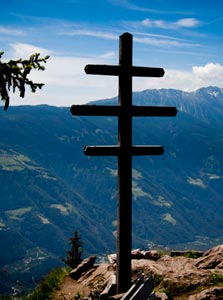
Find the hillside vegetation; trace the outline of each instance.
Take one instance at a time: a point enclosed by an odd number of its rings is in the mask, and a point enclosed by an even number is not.
[[[10,107],[7,112],[0,111],[0,197],[1,201],[0,218],[0,290],[6,293],[11,293],[15,290],[21,292],[36,285],[40,278],[50,270],[63,265],[61,260],[68,248],[68,239],[76,228],[83,238],[85,256],[95,254],[99,257],[116,250],[117,179],[117,159],[113,157],[88,157],[83,154],[84,145],[114,145],[118,143],[116,118],[108,117],[73,117],[68,108],[59,108],[42,105],[32,106]],[[163,145],[165,149],[164,155],[159,157],[133,157],[133,198],[133,247],[150,248],[157,247],[206,249],[223,242],[222,204],[223,168],[222,162],[223,144],[223,90],[215,87],[209,87],[190,93],[174,90],[150,90],[134,93],[134,105],[157,105],[176,106],[179,110],[176,118],[133,118],[133,143],[139,145]],[[117,104],[117,98],[95,102],[91,104]]]

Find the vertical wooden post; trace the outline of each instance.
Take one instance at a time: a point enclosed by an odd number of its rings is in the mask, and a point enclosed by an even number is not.
[[[132,212],[132,155],[161,155],[164,151],[163,147],[159,146],[138,146],[136,147],[132,145],[132,117],[159,116],[175,116],[177,112],[175,108],[169,107],[162,107],[132,106],[132,76],[151,77],[162,77],[165,71],[161,68],[153,68],[132,66],[132,53],[133,46],[132,35],[127,32],[120,36],[119,57],[119,66],[110,65],[86,65],[85,70],[86,74],[104,75],[119,76],[119,106],[109,106],[73,105],[71,109],[72,115],[83,115],[114,116],[118,117],[118,146],[87,146],[84,151],[86,155],[107,155],[118,156],[118,208],[117,245],[117,268],[116,272],[117,280],[117,293],[127,292],[131,284],[131,250]]]
[[[132,35],[126,33],[120,36],[120,44],[119,63],[120,67],[119,86],[119,104],[121,108],[118,120],[118,132],[119,144],[121,152],[118,158],[118,211],[117,244],[117,292],[119,293],[124,292],[129,289],[131,282],[131,241],[132,219],[132,156],[131,152],[132,140],[132,115],[131,111],[132,107],[132,77],[131,73],[132,61]]]

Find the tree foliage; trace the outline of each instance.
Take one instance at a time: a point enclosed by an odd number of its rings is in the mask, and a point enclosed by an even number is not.
[[[83,244],[81,240],[81,238],[77,230],[75,231],[74,232],[74,236],[70,238],[69,237],[71,248],[68,252],[67,250],[67,256],[63,261],[65,264],[73,269],[75,268],[81,263],[82,259],[81,257],[83,252]]]
[[[0,52],[0,92],[1,100],[5,102],[4,109],[5,111],[8,108],[10,99],[9,94],[11,88],[14,94],[17,88],[22,99],[25,95],[25,86],[29,86],[32,92],[34,92],[38,89],[41,89],[44,84],[42,83],[35,83],[31,80],[28,77],[32,69],[41,70],[45,70],[45,66],[42,64],[46,63],[49,56],[46,56],[40,59],[40,53],[32,54],[29,59],[25,59],[11,60],[7,62],[2,62],[1,59],[4,52]]]

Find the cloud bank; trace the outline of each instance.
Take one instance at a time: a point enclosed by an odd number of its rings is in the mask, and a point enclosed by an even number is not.
[[[118,92],[118,78],[111,76],[104,76],[86,75],[84,71],[85,64],[107,64],[109,59],[115,56],[113,52],[105,53],[97,57],[89,57],[57,56],[47,49],[40,48],[27,44],[16,43],[10,46],[15,56],[27,57],[27,53],[40,52],[44,55],[50,54],[51,56],[46,65],[46,70],[43,72],[37,71],[32,72],[31,79],[36,82],[46,83],[43,89],[33,94],[27,91],[27,95],[24,99],[20,99],[18,95],[12,95],[11,105],[34,104],[42,104],[46,103],[57,106],[69,106],[73,104],[79,104],[94,100],[103,99],[117,96]],[[137,91],[156,88],[171,88],[189,91],[195,90],[201,87],[208,86],[216,86],[223,87],[223,65],[212,62],[199,66],[194,66],[189,70],[182,70],[166,69],[164,77],[160,78],[133,78],[133,90]]]

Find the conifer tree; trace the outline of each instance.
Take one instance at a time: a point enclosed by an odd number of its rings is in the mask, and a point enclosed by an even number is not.
[[[68,252],[67,250],[67,256],[63,261],[65,264],[73,269],[75,268],[81,263],[82,259],[81,257],[83,252],[83,244],[81,240],[81,238],[77,230],[74,231],[74,236],[70,238],[69,237],[71,248]]]
[[[5,102],[4,109],[6,111],[8,107],[10,98],[9,95],[11,88],[14,94],[17,88],[19,91],[20,97],[24,98],[25,94],[25,86],[29,86],[32,92],[35,92],[37,88],[41,89],[44,84],[40,83],[35,83],[31,80],[28,77],[32,69],[43,70],[45,69],[44,64],[50,56],[46,56],[40,59],[40,54],[38,53],[31,55],[29,59],[22,60],[22,59],[15,60],[11,60],[8,62],[2,62],[1,59],[4,52],[0,52],[0,94],[1,100]]]

